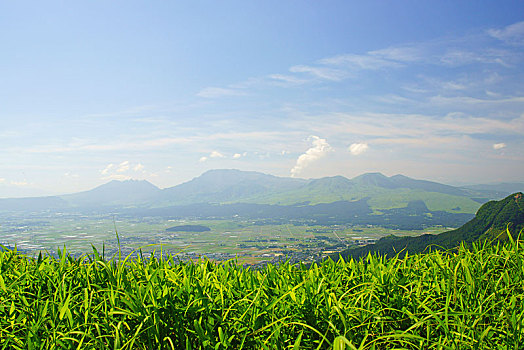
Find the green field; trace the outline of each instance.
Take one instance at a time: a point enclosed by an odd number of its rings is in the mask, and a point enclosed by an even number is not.
[[[2,239],[1,244],[16,247],[30,255],[43,251],[55,252],[59,248],[66,246],[68,251],[75,255],[91,252],[91,244],[101,251],[104,247],[110,256],[117,251],[120,243],[121,252],[126,255],[137,249],[147,252],[161,249],[184,259],[194,259],[204,255],[214,260],[224,260],[235,258],[247,263],[269,262],[288,257],[295,261],[311,262],[330,253],[342,250],[353,245],[368,244],[389,234],[402,235],[419,235],[423,233],[438,233],[447,229],[442,227],[433,227],[423,230],[407,231],[386,229],[381,227],[368,225],[364,226],[336,225],[329,226],[309,225],[298,222],[286,224],[264,224],[243,220],[169,220],[157,217],[136,218],[113,216],[90,216],[71,214],[51,214],[46,217],[41,215],[33,217],[12,217],[2,220],[0,231]],[[167,228],[178,225],[201,225],[211,228],[206,232],[167,232]],[[120,236],[117,243],[116,232]]]
[[[524,250],[521,243],[509,242],[493,246],[476,244],[470,249],[462,248],[453,253],[436,252],[387,260],[372,256],[360,261],[327,261],[309,266],[287,264],[269,265],[259,270],[244,267],[234,260],[218,264],[205,260],[180,264],[172,257],[148,258],[140,255],[118,256],[109,262],[96,252],[78,259],[59,251],[59,257],[41,256],[32,259],[13,251],[0,252],[0,346],[5,349],[351,349],[519,349],[524,342]]]
[[[424,202],[430,211],[443,211],[453,213],[467,213],[474,214],[479,208],[481,204],[467,197],[425,191],[401,188],[397,189],[390,189],[378,187],[369,187],[361,186],[355,191],[342,188],[337,191],[328,191],[324,188],[314,188],[300,189],[280,194],[274,194],[247,199],[245,202],[286,205],[290,205],[301,202],[307,202],[311,205],[322,203],[329,203],[337,201],[354,201],[369,198],[368,203],[373,211],[396,208],[402,208],[407,206],[409,202],[420,200]]]

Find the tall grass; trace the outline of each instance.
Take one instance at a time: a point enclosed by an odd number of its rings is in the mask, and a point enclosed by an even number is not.
[[[42,256],[30,258],[11,250],[0,251],[0,348],[7,349],[198,349],[345,349],[518,349],[524,342],[524,251],[518,241],[493,245],[479,243],[470,248],[462,247],[453,253],[436,252],[390,259],[374,256],[358,261],[327,261],[310,266],[283,264],[258,270],[243,267],[232,261],[217,264],[205,260],[195,263],[178,262],[173,256],[143,257],[140,252],[124,258],[105,259],[94,249],[91,255],[75,258],[62,249],[57,257]]]

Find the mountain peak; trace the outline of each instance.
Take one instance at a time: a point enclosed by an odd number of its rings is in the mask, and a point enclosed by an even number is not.
[[[98,186],[91,190],[62,196],[60,197],[75,205],[109,205],[118,204],[129,205],[142,202],[153,198],[162,190],[146,180],[138,180],[130,179],[128,180],[113,180],[102,185]]]
[[[207,171],[201,175],[189,181],[173,187],[168,188],[164,190],[164,197],[166,201],[181,203],[188,202],[226,202],[235,200],[239,198],[245,198],[277,191],[283,191],[296,188],[307,182],[306,180],[279,177],[254,171],[244,171],[236,169],[214,169]]]
[[[148,181],[146,180],[130,179],[120,180],[114,179],[93,189],[92,191],[95,190],[102,188],[119,188],[117,187],[124,188],[137,187],[155,189],[159,189],[159,188]]]
[[[369,172],[362,174],[356,177],[359,178],[387,178],[387,176],[386,176],[380,172]]]
[[[407,179],[411,180],[413,179],[409,177],[401,174],[398,174],[391,176],[390,179],[395,180],[407,180]]]
[[[376,186],[386,188],[393,188],[397,187],[391,179],[379,172],[374,172],[370,173],[366,173],[356,177],[350,180],[360,186]]]

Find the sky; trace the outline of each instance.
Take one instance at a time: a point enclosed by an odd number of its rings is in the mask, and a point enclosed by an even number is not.
[[[368,172],[380,172],[388,176],[399,174],[451,184],[524,182],[524,1],[280,1],[98,1],[0,1],[0,197],[12,197],[71,193],[90,189],[112,180],[145,179],[162,188],[185,182],[211,169],[231,168],[304,178],[342,175],[349,178]]]

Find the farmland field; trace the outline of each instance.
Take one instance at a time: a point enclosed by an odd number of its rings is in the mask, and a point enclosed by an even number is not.
[[[90,252],[92,244],[102,251],[103,246],[109,256],[117,251],[119,242],[122,251],[125,255],[136,249],[147,251],[163,249],[184,259],[193,259],[203,255],[216,260],[225,260],[237,257],[247,263],[254,263],[289,258],[294,261],[312,261],[332,252],[341,250],[353,245],[368,244],[386,235],[419,235],[423,233],[438,233],[447,229],[442,227],[431,227],[424,230],[395,230],[374,226],[332,225],[328,226],[310,225],[304,222],[276,223],[242,220],[170,220],[160,217],[133,218],[128,216],[108,215],[90,216],[78,214],[52,213],[29,216],[3,216],[0,228],[1,244],[17,248],[30,255],[43,251],[55,252],[59,248],[66,246],[69,252],[78,255]],[[166,229],[180,225],[201,225],[211,230],[203,232],[170,232]]]

